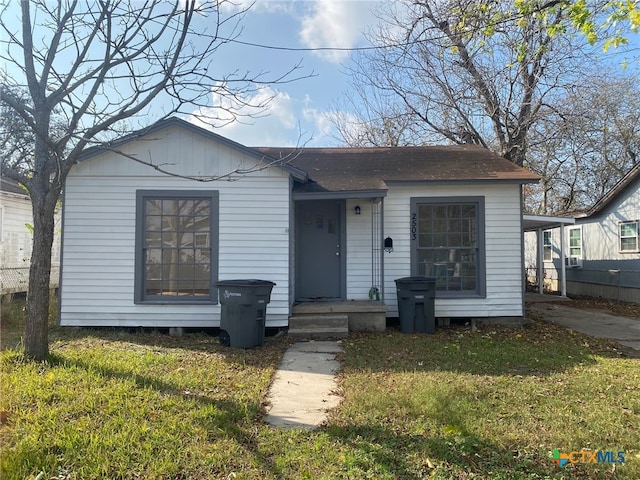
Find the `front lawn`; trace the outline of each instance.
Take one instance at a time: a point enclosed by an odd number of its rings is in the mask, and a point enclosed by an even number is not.
[[[154,479],[372,478],[393,479],[544,479],[640,479],[640,359],[628,358],[611,343],[572,333],[541,321],[529,328],[517,331],[487,326],[474,332],[462,326],[437,331],[436,335],[403,335],[393,328],[383,333],[353,335],[343,341],[341,391],[345,400],[326,426],[314,431],[277,430],[263,424],[264,400],[271,378],[288,344],[286,337],[267,339],[263,347],[245,351],[220,347],[214,337],[196,333],[177,338],[154,332],[138,332],[52,329],[51,361],[44,363],[25,362],[14,349],[1,352],[0,479]],[[625,463],[568,464],[561,468],[549,460],[555,448],[564,453],[581,450],[624,453]]]

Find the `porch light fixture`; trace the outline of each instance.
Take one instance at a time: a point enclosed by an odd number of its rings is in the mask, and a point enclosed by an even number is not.
[[[358,205],[356,205],[354,210],[356,215],[360,215],[361,213],[361,207]]]
[[[384,240],[384,251],[388,253],[394,252],[393,251],[393,241],[391,237],[386,237]]]

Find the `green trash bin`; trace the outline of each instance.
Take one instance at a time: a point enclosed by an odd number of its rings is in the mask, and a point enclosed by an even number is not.
[[[264,343],[264,336],[267,305],[270,301],[270,294],[275,283],[269,281],[252,279],[230,280],[216,282],[221,306],[220,333],[219,341],[222,345],[241,348],[249,348],[260,346]]]
[[[435,333],[435,315],[434,304],[436,279],[431,277],[412,276],[396,279],[397,295],[400,325],[401,332],[406,333]]]

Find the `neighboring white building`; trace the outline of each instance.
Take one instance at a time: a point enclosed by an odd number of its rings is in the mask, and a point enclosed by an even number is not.
[[[564,226],[564,261],[566,272],[566,290],[568,295],[600,297],[640,304],[640,165],[636,165],[625,177],[597,202],[590,210],[583,214],[575,215],[575,224]],[[562,278],[561,232],[559,227],[544,229],[541,233],[541,242],[545,289],[553,291],[559,290],[558,280]],[[536,233],[530,232],[525,235],[525,264],[532,282],[538,265],[536,253]]]
[[[33,224],[31,202],[27,193],[18,183],[6,177],[0,177],[0,294],[26,292],[28,285],[29,267],[32,248],[32,234],[29,226]],[[56,219],[56,234],[53,249],[51,287],[56,288],[58,284],[60,253],[60,214]]]
[[[382,148],[318,148],[314,149],[248,148],[179,119],[168,119],[102,148],[90,149],[70,173],[65,188],[60,320],[62,325],[93,326],[218,327],[221,313],[215,281],[237,279],[261,279],[276,282],[267,311],[267,326],[287,326],[294,302],[326,300],[375,300],[388,306],[387,316],[397,316],[395,278],[421,274],[436,278],[435,314],[439,317],[522,317],[523,291],[521,185],[537,181],[537,176],[477,146]],[[200,177],[226,174],[240,168],[254,171],[211,182],[202,182],[161,173],[132,159],[138,158],[183,176]]]

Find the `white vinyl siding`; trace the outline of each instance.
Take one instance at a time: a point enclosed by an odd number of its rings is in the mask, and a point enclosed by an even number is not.
[[[11,293],[26,292],[28,285],[29,270],[32,248],[32,234],[27,225],[33,225],[31,200],[26,196],[0,191],[0,293]],[[60,212],[56,212],[54,219],[54,241],[52,247],[52,265],[50,287],[54,288],[58,286],[58,279],[60,255],[60,232],[61,216]]]
[[[636,181],[633,187],[628,189],[621,198],[596,217],[585,219],[576,219],[582,229],[583,261],[602,260],[611,260],[640,261],[640,252],[622,252],[620,248],[619,225],[622,221],[633,220],[640,218],[640,182]],[[607,268],[616,268],[614,264]],[[637,270],[636,266],[631,269]]]
[[[32,243],[32,236],[26,224],[33,224],[31,203],[29,198],[20,196],[2,193],[1,198],[2,207],[1,208],[2,213],[1,218],[2,222],[1,235],[1,254],[0,259],[2,268],[29,267],[29,260],[31,255]]]
[[[494,185],[391,186],[385,201],[385,228],[384,235],[393,238],[394,252],[385,255],[385,302],[389,307],[389,316],[397,316],[397,308],[395,279],[411,275],[410,266],[410,198],[415,197],[484,197],[485,207],[485,284],[486,290],[484,298],[436,298],[435,303],[435,316],[440,317],[470,317],[523,316],[522,287],[522,272],[520,191],[519,185],[498,184]]]
[[[288,174],[276,166],[229,181],[200,182],[161,174],[111,152],[79,164],[73,169],[66,184],[64,202],[64,260],[60,318],[63,326],[95,326],[214,327],[219,325],[220,305],[170,305],[134,304],[135,271],[135,249],[136,191],[142,189],[152,190],[219,191],[219,243],[218,280],[261,279],[276,282],[267,311],[267,326],[283,326],[287,324],[289,313],[289,256],[290,186]],[[227,173],[242,165],[244,169],[256,163],[256,159],[247,157],[235,150],[181,129],[171,129],[154,135],[155,140],[134,142],[127,146],[127,151],[165,165],[174,165],[183,175],[198,175]]]
[[[347,298],[355,300],[369,300],[369,290],[375,285],[379,287],[379,273],[372,271],[372,255],[379,255],[379,252],[373,253],[372,248],[372,235],[371,224],[372,218],[371,214],[372,206],[370,198],[360,200],[349,200],[346,204],[347,247],[346,251],[347,257]],[[360,216],[355,214],[355,205],[361,208]]]

